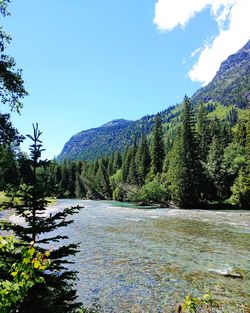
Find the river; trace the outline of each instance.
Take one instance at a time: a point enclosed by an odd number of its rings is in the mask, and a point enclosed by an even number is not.
[[[49,207],[51,211],[78,204],[84,207],[74,217],[74,223],[61,231],[70,237],[69,242],[80,242],[80,251],[75,257],[74,267],[79,271],[78,291],[79,297],[85,306],[90,306],[94,303],[98,304],[101,312],[115,313],[136,312],[172,312],[178,302],[184,299],[188,293],[198,297],[210,291],[214,298],[225,306],[230,313],[240,313],[239,305],[250,305],[250,211],[213,211],[191,210],[134,208],[134,205],[108,201],[74,200],[59,200],[56,206]],[[242,272],[243,279],[229,277],[225,277],[224,273]],[[9,216],[12,221],[17,220],[13,216]]]

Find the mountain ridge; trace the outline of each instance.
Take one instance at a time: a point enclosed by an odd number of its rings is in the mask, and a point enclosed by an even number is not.
[[[124,151],[125,148],[140,138],[142,133],[149,134],[153,128],[155,115],[147,115],[136,121],[131,121],[123,119],[115,119],[101,126],[80,132],[72,137],[66,143],[62,151],[57,159],[62,162],[65,159],[72,159],[93,160],[105,155],[109,155],[116,151]],[[221,65],[212,81],[206,86],[197,90],[191,98],[191,102],[195,105],[202,103],[219,103],[227,107],[232,105],[239,108],[250,108],[250,40],[237,52],[229,56]],[[160,113],[162,120],[164,124],[174,121],[176,117],[180,114],[181,108],[180,104],[168,108]]]
[[[221,63],[220,67],[215,76],[210,83],[206,86],[196,91],[192,98],[192,102],[197,105],[200,102],[218,102],[226,106],[230,105],[234,105],[241,108],[246,108],[250,107],[250,92],[249,88],[250,84],[250,39],[239,51],[234,54],[230,55],[226,60]]]

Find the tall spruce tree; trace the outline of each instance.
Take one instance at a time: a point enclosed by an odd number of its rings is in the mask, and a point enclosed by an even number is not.
[[[139,184],[142,186],[145,182],[146,177],[150,169],[150,165],[151,161],[149,148],[146,136],[143,133],[141,139],[142,140],[140,140],[136,156],[136,160],[138,171]]]
[[[165,154],[164,142],[163,137],[163,130],[162,125],[161,118],[160,114],[157,114],[155,120],[155,124],[153,134],[151,150],[151,171],[154,176],[158,173],[162,172]]]
[[[11,224],[7,226],[20,238],[28,244],[32,243],[42,252],[46,252],[45,248],[52,245],[54,246],[60,242],[57,247],[51,251],[50,258],[52,262],[49,270],[42,274],[46,284],[39,284],[30,289],[27,299],[21,303],[17,304],[15,310],[21,313],[58,313],[75,312],[81,306],[76,301],[76,292],[73,287],[73,282],[76,277],[76,273],[68,269],[69,260],[77,251],[77,244],[70,244],[66,246],[61,244],[61,240],[69,238],[65,235],[61,235],[54,231],[71,224],[73,221],[67,218],[78,211],[79,207],[68,208],[52,214],[47,214],[46,209],[48,202],[46,199],[51,194],[44,173],[41,169],[47,166],[49,162],[41,160],[42,144],[40,137],[42,133],[38,130],[38,125],[33,126],[33,136],[27,135],[32,141],[30,148],[31,157],[30,164],[33,171],[33,178],[31,182],[21,186],[17,194],[22,204],[15,206],[16,214],[25,219],[25,224]]]
[[[128,183],[132,185],[138,185],[139,183],[137,167],[136,163],[136,159],[137,147],[135,143],[134,146],[134,147],[130,149],[130,155],[128,159],[129,159],[129,166],[128,175],[126,181]]]
[[[200,104],[197,114],[197,130],[198,140],[199,148],[198,146],[200,160],[204,162],[205,162],[207,157],[209,145],[209,128],[208,126],[209,124],[207,116],[207,112],[206,107],[202,104]]]
[[[118,170],[121,168],[122,164],[122,158],[120,152],[116,152],[114,155],[114,161],[113,159],[112,169],[114,175],[117,171]]]
[[[131,148],[127,147],[124,155],[122,166],[122,182],[126,182],[128,177],[130,164],[131,160]]]
[[[103,158],[99,160],[99,167],[95,178],[96,186],[98,190],[100,195],[102,195],[102,198],[105,199],[110,199],[111,197],[111,190],[108,173],[107,172],[107,167],[105,166],[105,162],[106,163],[104,158]]]
[[[197,158],[197,146],[195,141],[194,126],[194,117],[192,108],[189,100],[185,95],[183,106],[184,106],[182,116],[182,124],[181,128],[179,132],[178,138],[175,143],[173,149],[174,153],[171,154],[171,159],[169,162],[169,166],[168,173],[169,179],[170,189],[174,202],[178,204],[181,207],[191,209],[197,206],[199,201],[198,184],[199,179],[198,178],[199,173],[198,172],[199,166]]]
[[[190,100],[186,95],[184,98],[184,109],[182,117],[182,125],[183,147],[183,153],[184,151],[183,159],[185,166],[186,171],[185,172],[185,196],[186,198],[184,202],[185,203],[184,207],[191,208],[196,206],[199,200],[199,191],[198,193],[199,185],[199,181],[200,169],[198,160],[198,156],[197,149],[198,151],[195,135],[195,119],[193,109]]]
[[[249,111],[247,116],[246,131],[245,143],[246,159],[246,164],[240,169],[239,174],[234,183],[232,187],[232,193],[231,202],[236,205],[244,209],[250,209],[250,115]]]
[[[167,179],[168,189],[170,193],[171,199],[174,203],[180,207],[186,207],[186,203],[189,199],[186,199],[186,178],[185,180],[186,169],[184,161],[184,150],[183,137],[179,134],[177,138],[174,142],[173,146],[168,155]]]

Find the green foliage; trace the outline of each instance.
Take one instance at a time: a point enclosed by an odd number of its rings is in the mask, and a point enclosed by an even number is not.
[[[207,115],[207,111],[206,107],[202,104],[198,107],[197,118],[197,122],[196,127],[197,131],[198,147],[199,156],[201,161],[205,162],[207,157],[210,140],[209,127],[209,123]]]
[[[95,178],[96,183],[95,184],[98,190],[100,195],[102,195],[102,198],[105,199],[110,199],[111,197],[111,191],[110,186],[109,177],[107,173],[107,168],[105,165],[105,160],[103,159],[102,158],[99,162],[99,164],[97,172]]]
[[[198,178],[198,172],[199,166],[197,148],[194,135],[194,120],[190,100],[185,96],[184,103],[184,108],[182,116],[182,127],[179,132],[178,138],[176,139],[173,147],[167,158],[169,158],[169,163],[167,177],[169,184],[169,188],[173,202],[181,207],[188,208],[193,208],[197,205],[199,200],[198,189],[199,185]]]
[[[136,196],[136,201],[146,203],[161,203],[166,204],[169,199],[169,196],[167,191],[165,187],[161,183],[159,177],[157,177],[152,181],[150,181],[145,184],[138,193],[137,198]]]
[[[217,103],[211,103],[207,105],[202,104],[198,107],[193,107],[186,96],[183,105],[160,114],[163,118],[170,117],[171,123],[164,123],[165,137],[163,135],[159,116],[157,128],[154,115],[144,120],[144,128],[149,120],[152,133],[147,137],[143,133],[138,144],[135,139],[133,145],[127,147],[125,153],[121,154],[117,152],[109,157],[104,157],[96,161],[90,162],[77,161],[73,164],[68,160],[60,164],[54,163],[50,172],[50,182],[58,187],[57,196],[82,197],[94,199],[113,199],[121,201],[138,201],[148,203],[153,202],[164,203],[171,202],[183,208],[210,207],[214,202],[232,204],[241,207],[246,207],[248,190],[247,169],[250,141],[248,112],[241,109],[226,108]],[[155,161],[161,159],[160,173],[153,169]],[[77,177],[73,186],[69,182],[69,177]],[[166,152],[165,159],[162,147]],[[151,156],[148,150],[151,146]],[[244,190],[244,195],[238,193]]]
[[[186,296],[186,297],[182,304],[181,303],[180,313],[195,313],[202,309],[210,310],[212,307],[216,307],[217,306],[215,302],[215,301],[210,293],[206,294],[201,298],[193,297],[190,295]]]
[[[68,237],[59,234],[54,231],[61,227],[64,227],[74,222],[68,217],[78,211],[80,207],[67,208],[49,215],[46,211],[48,202],[47,197],[51,195],[50,185],[48,179],[47,170],[49,163],[40,159],[42,151],[42,143],[40,137],[42,133],[38,130],[38,125],[33,126],[33,135],[28,136],[32,141],[30,148],[31,153],[30,166],[33,172],[32,179],[25,184],[20,185],[15,195],[20,199],[20,205],[15,206],[16,214],[24,218],[26,223],[21,225],[11,224],[6,224],[5,228],[12,230],[21,239],[28,244],[31,242],[35,243],[39,252],[45,253],[44,245],[61,242],[50,254],[51,264],[49,270],[41,274],[46,284],[38,287],[35,285],[30,289],[26,298],[20,303],[16,304],[15,309],[21,313],[32,312],[60,313],[73,312],[81,306],[76,301],[76,292],[73,287],[73,282],[76,278],[76,273],[69,270],[67,266],[70,262],[69,257],[73,255],[77,252],[77,244],[62,245],[61,239],[68,239]],[[40,267],[39,259],[34,265],[34,267]],[[76,169],[74,164],[70,169]]]
[[[128,175],[126,179],[126,182],[132,185],[137,185],[139,184],[138,167],[137,169],[136,158],[137,148],[134,144],[134,146],[130,151],[130,155],[129,160],[130,160],[129,164]]]
[[[145,180],[149,171],[151,160],[149,148],[146,136],[143,134],[140,141],[137,152],[136,157],[136,161],[138,170],[138,174],[139,184],[142,186],[145,182]]]
[[[18,171],[14,153],[10,147],[4,148],[0,145],[0,190],[6,190],[9,185],[16,186],[19,184],[18,177]]]
[[[20,99],[27,95],[27,93],[24,87],[24,82],[22,78],[22,74],[21,70],[17,69],[16,68],[15,60],[11,57],[5,54],[6,46],[11,42],[11,37],[4,31],[2,27],[0,27],[0,84],[1,94],[0,92],[1,103],[6,104],[13,110],[19,111],[22,106]],[[8,15],[7,7],[10,1],[6,0],[0,1],[0,13],[4,16]]]
[[[150,135],[155,125],[155,115],[147,116],[135,121],[116,120],[97,128],[81,132],[73,136],[65,145],[61,153],[58,157],[58,161],[62,163],[64,159],[71,160],[83,160],[92,161],[104,156],[110,156],[114,153],[119,152],[124,154],[126,147],[132,146],[134,142],[138,143],[143,134]],[[161,119],[164,126],[170,122],[173,123],[180,114],[181,108],[180,106],[172,106],[160,113]]]
[[[207,163],[206,165],[206,169],[209,176],[217,191],[217,198],[224,197],[224,183],[225,181],[224,176],[224,172],[222,166],[224,147],[221,137],[213,136],[211,145],[210,145]]]
[[[152,137],[151,156],[151,172],[155,175],[162,172],[164,159],[165,155],[165,150],[163,138],[163,130],[161,120],[161,118],[159,114],[157,114],[155,120],[155,124]]]
[[[46,251],[43,253],[37,251],[33,245],[26,246],[21,242],[17,240],[12,236],[6,237],[0,236],[0,253],[1,257],[0,266],[0,305],[1,313],[9,313],[15,304],[22,302],[28,294],[28,292],[34,285],[46,283],[42,274],[50,265],[50,260],[48,259],[50,252]]]
[[[8,148],[12,143],[16,143],[14,144],[17,145],[23,140],[23,136],[22,136],[18,133],[17,129],[14,128],[10,120],[10,114],[1,114],[0,112],[0,144],[2,147],[3,148]]]
[[[249,166],[245,169],[241,169],[231,189],[232,191],[232,195],[230,199],[230,202],[235,205],[243,209],[250,209],[250,168]]]

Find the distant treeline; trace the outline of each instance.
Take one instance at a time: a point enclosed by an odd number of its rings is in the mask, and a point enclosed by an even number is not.
[[[209,207],[224,203],[224,207],[232,205],[246,209],[250,209],[250,113],[246,110],[239,118],[236,110],[232,108],[224,120],[217,117],[208,118],[208,113],[215,109],[212,104],[206,106],[192,107],[188,98],[184,98],[183,110],[177,125],[164,132],[160,116],[156,115],[153,133],[147,138],[143,133],[139,140],[126,149],[125,153],[114,152],[110,157],[104,157],[92,162],[76,161],[72,162],[66,161],[60,163],[52,162],[49,171],[49,181],[55,188],[56,196],[61,197],[71,197],[97,199],[112,199],[122,201],[135,201],[145,203],[158,203],[167,204],[171,202],[180,207],[186,208]]]
[[[54,161],[47,167],[43,169],[44,175],[50,185],[54,187],[54,196],[68,198],[109,199],[123,201],[134,201],[147,204],[152,203],[165,204],[172,203],[182,208],[214,207],[218,205],[226,207],[235,206],[240,208],[249,209],[250,197],[250,113],[246,109],[239,118],[236,110],[232,108],[224,119],[220,119],[216,115],[211,118],[207,116],[214,108],[212,104],[193,107],[188,98],[184,98],[183,109],[176,123],[164,131],[160,115],[156,116],[153,131],[148,137],[143,134],[139,140],[135,139],[133,145],[127,147],[124,153],[116,152],[111,155],[91,162],[81,161],[65,161],[61,163]],[[29,160],[23,153],[16,154],[10,146],[8,149],[2,149],[0,156],[0,189],[4,190],[9,186],[16,186],[32,180],[32,171],[29,167]]]

